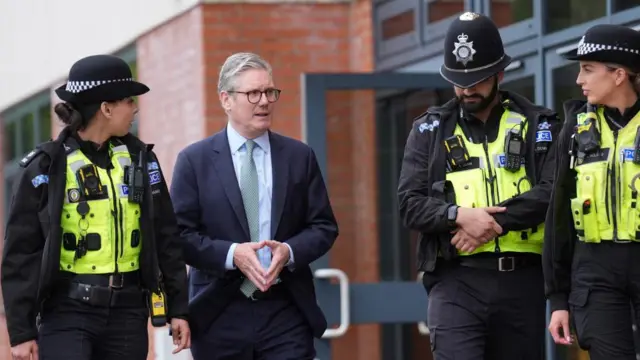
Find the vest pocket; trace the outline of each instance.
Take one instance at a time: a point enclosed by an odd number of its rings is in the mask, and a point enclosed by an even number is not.
[[[486,183],[482,169],[470,169],[472,170],[457,171],[446,174],[446,179],[452,183],[454,190],[457,205],[462,207],[475,208],[488,206],[487,199],[487,193],[485,189]]]
[[[599,184],[603,184],[606,176],[607,163],[601,163],[589,164],[590,169],[580,169],[578,176],[577,197],[571,200],[571,208],[574,221],[574,225],[579,239],[585,242],[592,243],[599,243],[601,240],[601,231],[600,226],[607,223],[607,217],[608,205],[606,200],[606,196],[608,189]],[[601,193],[596,192],[602,189]]]

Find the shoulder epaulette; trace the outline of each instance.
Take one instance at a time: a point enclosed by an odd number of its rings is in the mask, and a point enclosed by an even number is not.
[[[26,168],[31,162],[34,159],[44,151],[39,147],[37,147],[30,152],[22,159],[21,159],[19,163],[20,167]]]

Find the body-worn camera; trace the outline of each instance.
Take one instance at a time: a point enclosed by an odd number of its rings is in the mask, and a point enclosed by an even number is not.
[[[81,193],[86,200],[101,199],[106,196],[106,192],[101,182],[98,174],[97,167],[93,164],[89,164],[84,166],[79,169],[76,174],[78,184]]]
[[[505,141],[505,155],[506,159],[505,163],[504,168],[509,171],[514,172],[520,169],[522,161],[524,149],[524,140],[520,132],[513,130],[508,131]]]
[[[126,175],[125,182],[127,185],[129,190],[128,195],[128,200],[129,202],[141,204],[143,202],[144,188],[143,175],[144,177],[143,164],[143,156],[142,151],[138,157],[138,164],[132,164],[126,168]]]
[[[445,139],[444,143],[447,153],[448,160],[453,170],[459,169],[465,166],[470,163],[470,158],[467,150],[464,144],[463,138],[459,135],[455,135]]]
[[[585,115],[585,121],[577,125],[575,138],[577,146],[578,153],[587,154],[599,149],[600,145],[600,134],[597,128],[597,116],[594,110],[589,106]]]

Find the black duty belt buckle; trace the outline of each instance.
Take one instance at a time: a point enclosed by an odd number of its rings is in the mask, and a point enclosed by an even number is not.
[[[109,287],[115,289],[121,289],[123,286],[124,281],[124,277],[123,274],[112,274],[110,275],[109,276]]]
[[[501,257],[499,258],[498,259],[498,270],[501,272],[510,272],[514,270],[515,270],[515,258],[513,257]]]
[[[617,238],[613,240],[614,243],[623,244],[627,244],[633,242],[632,240],[625,240],[617,239]]]

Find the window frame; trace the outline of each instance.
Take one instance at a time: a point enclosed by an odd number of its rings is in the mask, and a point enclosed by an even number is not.
[[[41,128],[41,114],[40,110],[45,107],[51,109],[51,89],[47,89],[41,91],[27,99],[16,104],[3,111],[1,115],[3,128],[3,136],[6,136],[7,127],[15,123],[17,136],[14,139],[16,152],[14,158],[3,160],[4,192],[5,190],[4,198],[5,220],[6,221],[13,191],[9,186],[10,181],[14,181],[19,170],[19,162],[32,148],[28,149],[24,147],[22,135],[24,131],[25,122],[21,120],[31,113],[33,117],[33,143],[37,145],[52,138],[52,133],[45,139],[40,138]],[[51,115],[49,117],[50,124],[52,122]]]

